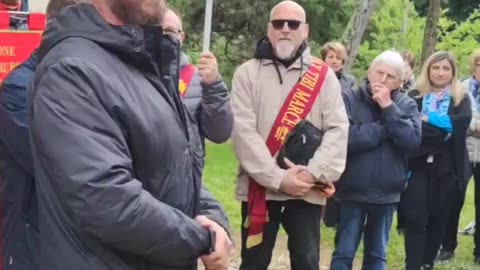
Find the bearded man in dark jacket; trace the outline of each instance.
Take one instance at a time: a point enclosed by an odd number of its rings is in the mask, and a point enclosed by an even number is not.
[[[166,37],[160,27],[155,26],[165,9],[164,0],[93,0],[93,5],[85,4],[69,8],[50,22],[45,32],[38,54],[40,61],[29,93],[31,124],[30,134],[34,156],[35,174],[40,216],[41,265],[46,269],[100,270],[115,269],[135,270],[194,269],[198,258],[210,269],[226,269],[232,244],[227,234],[228,222],[220,205],[201,184],[202,149],[197,125],[188,116],[175,85],[176,74],[172,74],[172,67],[177,67],[178,44]]]

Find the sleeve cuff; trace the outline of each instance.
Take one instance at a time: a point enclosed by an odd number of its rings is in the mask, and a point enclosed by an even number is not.
[[[223,78],[219,72],[216,79],[212,84],[208,84],[200,83],[202,87],[208,90],[211,88],[214,88],[220,84],[224,83],[223,80]]]
[[[318,168],[318,166],[314,166],[313,164],[309,163],[307,166],[307,170],[313,175],[316,180],[321,182],[324,183],[328,182],[328,180],[324,174],[323,170]]]
[[[384,119],[388,120],[392,120],[397,118],[401,113],[401,111],[396,104],[392,102],[392,104],[386,107],[382,110],[382,115]]]
[[[270,189],[274,191],[274,192],[278,192],[280,189],[281,184],[284,177],[287,171],[280,169],[279,170],[272,179]]]
[[[201,252],[200,256],[208,255],[212,254],[215,250],[215,246],[216,238],[215,232],[211,230],[208,230],[208,238],[209,244],[208,248],[207,248]]]

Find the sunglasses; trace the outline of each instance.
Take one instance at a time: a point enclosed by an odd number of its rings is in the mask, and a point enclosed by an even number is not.
[[[303,22],[296,20],[286,20],[280,19],[278,20],[273,20],[270,22],[275,30],[279,30],[283,29],[284,25],[287,24],[288,28],[291,30],[297,30]]]

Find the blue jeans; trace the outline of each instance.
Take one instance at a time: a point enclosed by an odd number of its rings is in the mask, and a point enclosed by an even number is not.
[[[356,202],[343,201],[339,203],[339,217],[335,239],[335,250],[332,255],[331,270],[351,270],[353,261],[362,235],[364,232],[364,253],[362,270],[386,270],[386,249],[389,239],[389,235],[393,217],[397,204],[388,204],[384,205],[360,203]]]

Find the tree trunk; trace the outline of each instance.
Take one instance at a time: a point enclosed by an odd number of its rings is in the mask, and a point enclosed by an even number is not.
[[[422,50],[421,61],[422,65],[426,59],[435,51],[435,46],[437,41],[438,33],[438,24],[440,13],[441,8],[441,4],[440,0],[430,0],[428,12],[426,22]]]
[[[346,61],[343,69],[348,72],[353,64],[361,42],[363,34],[366,28],[375,7],[376,0],[359,0],[357,5],[351,18],[342,36],[341,41],[346,47],[347,51],[347,61]]]

